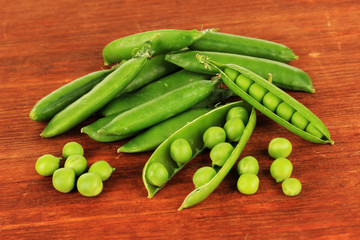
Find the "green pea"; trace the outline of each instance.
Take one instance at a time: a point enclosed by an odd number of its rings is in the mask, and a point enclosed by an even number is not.
[[[224,143],[220,143],[214,146],[210,152],[210,158],[212,161],[212,166],[223,166],[226,161],[230,156],[234,148],[231,144],[227,142],[222,142]]]
[[[290,105],[285,102],[281,102],[276,109],[276,114],[287,121],[288,121],[292,118],[291,117],[295,111],[295,109],[290,106]]]
[[[282,100],[274,94],[270,92],[269,92],[267,93],[266,93],[263,99],[263,105],[267,108],[273,112],[277,111],[276,110],[276,109],[281,102]]]
[[[227,137],[229,140],[230,141],[235,142],[239,141],[242,135],[245,128],[245,126],[243,122],[240,118],[235,118],[231,119],[225,123],[224,127]]]
[[[227,76],[233,81],[235,81],[239,74],[239,72],[234,70],[230,68],[225,68],[224,71]]]
[[[270,142],[268,146],[268,153],[271,157],[275,159],[278,158],[286,158],[291,154],[292,150],[292,145],[290,141],[288,139],[280,137],[276,137],[278,138],[273,138]]]
[[[192,150],[190,145],[188,141],[182,138],[180,138],[173,141],[170,147],[170,154],[173,160],[179,163],[185,163],[192,159]]]
[[[75,184],[75,173],[73,169],[69,168],[58,168],[53,174],[52,181],[54,188],[60,192],[64,193],[68,193],[69,192],[74,188]]]
[[[64,145],[62,153],[65,158],[69,157],[71,155],[84,155],[84,151],[82,146],[79,143],[75,142],[69,142]]]
[[[35,169],[37,172],[39,174],[43,176],[51,176],[59,167],[59,165],[61,158],[56,157],[50,154],[46,154],[37,159],[37,160],[35,164]]]
[[[274,160],[270,167],[270,171],[271,175],[276,181],[277,182],[281,182],[290,177],[291,174],[293,169],[293,165],[292,164],[288,159],[284,158],[279,158],[275,160]]]
[[[259,171],[259,166],[258,162],[256,158],[252,156],[246,156],[240,160],[237,166],[237,171],[239,175],[247,173],[251,173],[257,175]]]
[[[307,126],[305,130],[307,132],[321,139],[323,136],[323,135],[315,126],[315,125],[310,122]]]
[[[83,174],[78,178],[77,183],[77,188],[80,194],[87,197],[93,197],[98,195],[102,192],[103,188],[103,183],[98,173],[88,172]]]
[[[240,118],[243,122],[245,124],[247,123],[249,118],[249,114],[247,110],[243,107],[235,107],[231,109],[230,109],[227,114],[226,118],[226,122],[227,121],[233,118]]]
[[[291,123],[295,126],[301,129],[302,130],[304,130],[308,124],[310,122],[298,112],[296,112],[292,115],[291,119]]]
[[[256,193],[259,187],[259,179],[257,175],[250,173],[245,173],[239,176],[237,183],[237,187],[239,192],[247,195],[251,195]]]
[[[254,82],[254,81],[242,74],[240,74],[236,79],[235,84],[236,82],[236,85],[240,87],[243,91],[248,92],[249,88]]]
[[[103,160],[101,160],[92,164],[89,169],[88,172],[93,172],[99,174],[100,177],[102,181],[106,181],[111,175],[115,168],[111,167],[109,163]]]
[[[268,91],[267,89],[263,87],[259,84],[257,83],[253,83],[249,88],[249,95],[254,98],[254,99],[260,103],[261,103],[264,96]]]
[[[83,172],[84,173],[87,167],[87,161],[85,157],[81,155],[70,155],[66,160],[64,166],[66,168],[72,168],[74,171],[76,176],[80,176]]]
[[[301,191],[302,187],[301,183],[298,179],[294,178],[289,178],[285,180],[284,180],[282,184],[282,189],[284,194],[288,196],[294,196],[298,195]]]
[[[223,142],[225,142],[226,138],[226,133],[224,129],[220,127],[216,126],[215,126],[208,128],[203,135],[204,146],[210,149],[211,149],[217,144]]]
[[[169,174],[167,170],[163,164],[157,162],[153,162],[148,168],[146,173],[147,179],[152,185],[159,187],[163,186],[167,181],[169,176]]]
[[[194,174],[193,177],[193,182],[196,188],[200,187],[206,184],[216,175],[216,171],[214,168],[207,166],[199,168]]]

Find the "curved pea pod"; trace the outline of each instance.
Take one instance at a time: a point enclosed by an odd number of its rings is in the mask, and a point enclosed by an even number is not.
[[[219,71],[213,68],[207,68],[197,60],[196,55],[203,55],[209,57],[211,60],[221,64],[235,64],[246,68],[266,79],[269,73],[273,75],[273,83],[277,86],[281,88],[290,90],[303,91],[311,93],[315,92],[311,79],[307,73],[300,69],[285,63],[275,61],[267,59],[228,53],[204,51],[184,51],[186,52],[174,53],[170,53],[166,55],[165,59],[170,62],[190,71],[211,74],[215,74]]]
[[[255,127],[256,123],[256,113],[254,107],[249,112],[250,117],[242,135],[231,154],[224,164],[217,172],[215,176],[207,183],[193,190],[185,199],[182,204],[178,209],[179,211],[185,208],[188,208],[195,205],[199,203],[208,197],[217,187],[226,176],[232,168],[238,159],[241,153],[249,139]]]
[[[163,54],[168,52],[182,49],[190,45],[194,41],[202,36],[204,32],[196,30],[187,30],[165,29],[159,30],[149,31],[127,36],[113,41],[104,47],[103,52],[104,64],[108,65],[119,62],[124,59],[129,59],[132,57],[133,53],[140,49],[143,44],[147,41],[151,40],[153,42],[153,46],[154,54]]]
[[[206,59],[204,64],[208,63],[210,67],[213,67],[221,73],[223,82],[233,91],[239,96],[257,109],[276,122],[285,127],[285,128],[308,141],[316,143],[327,143],[331,144],[335,143],[330,139],[330,134],[324,123],[312,112],[306,107],[291,96],[265,79],[245,68],[232,64],[218,64]],[[313,134],[314,131],[306,130],[305,125],[304,130],[296,126],[290,121],[286,120],[275,112],[271,111],[269,108],[264,106],[262,101],[260,102],[233,82],[224,72],[224,68],[229,68],[234,70],[255,82],[268,92],[272,93],[275,96],[280,99],[281,103],[285,103],[293,109],[295,113],[296,112],[307,122],[307,126],[312,126],[316,133],[321,133],[319,134]],[[203,61],[206,57],[200,55],[200,61]]]
[[[187,140],[191,147],[193,154],[189,162],[205,149],[203,138],[203,134],[210,126],[223,126],[226,120],[227,112],[232,108],[238,106],[242,106],[251,111],[251,106],[245,102],[241,101],[242,102],[233,102],[220,106],[197,118],[184,126],[174,133],[161,144],[153,153],[143,168],[142,178],[146,189],[148,193],[148,198],[152,198],[166,183],[160,187],[152,185],[147,178],[147,168],[153,163],[161,163],[167,170],[169,176],[168,181],[187,164],[187,162],[180,165],[171,158],[170,151],[171,143],[175,140],[181,138]]]
[[[282,62],[288,62],[298,58],[289,47],[285,46],[285,45],[274,42],[256,38],[247,37],[231,34],[216,32],[210,30],[205,32],[204,36],[195,41],[188,47],[191,49],[205,51],[223,52],[232,53],[263,58],[269,59]]]

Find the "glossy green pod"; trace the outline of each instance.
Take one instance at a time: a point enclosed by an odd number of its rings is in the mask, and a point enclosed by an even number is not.
[[[204,61],[210,67],[217,69],[221,74],[223,82],[233,91],[239,96],[257,109],[276,122],[285,127],[285,128],[308,141],[316,143],[327,143],[331,144],[335,143],[330,139],[330,134],[324,123],[312,112],[306,107],[291,96],[265,79],[245,68],[232,64],[218,64],[206,59],[206,56],[199,56],[200,61]],[[322,136],[321,138],[318,136],[305,131],[295,126],[290,122],[279,116],[266,107],[261,103],[257,101],[250,95],[235,84],[223,71],[224,68],[230,68],[235,70],[252,80],[279,98],[298,112],[314,126],[315,126],[317,130],[321,132]]]
[[[225,162],[223,166],[219,169],[214,177],[207,183],[193,190],[185,199],[182,204],[178,209],[179,211],[185,208],[188,208],[195,205],[199,203],[208,197],[217,187],[226,176],[232,168],[239,158],[241,153],[249,139],[255,127],[256,123],[256,113],[253,107],[249,113],[250,117],[242,135],[235,147],[230,156]]]
[[[166,29],[158,30],[144,32],[127,36],[113,41],[108,44],[104,47],[103,52],[104,64],[108,65],[119,62],[124,59],[130,59],[142,46],[146,42],[151,40],[153,44],[154,55],[167,53],[168,52],[182,49],[190,45],[194,41],[202,36],[204,32],[196,30],[188,30]]]
[[[147,170],[149,166],[153,163],[161,163],[167,169],[169,178],[168,177],[168,181],[179,171],[184,167],[186,163],[182,165],[178,165],[170,156],[170,147],[172,142],[177,139],[181,138],[185,139],[190,143],[192,150],[193,154],[192,159],[194,158],[205,149],[203,138],[203,134],[209,127],[214,126],[221,126],[225,125],[227,112],[233,107],[242,106],[251,111],[251,106],[247,103],[242,101],[240,102],[234,102],[230,103],[220,106],[197,118],[184,126],[174,133],[161,144],[153,153],[147,162],[144,167],[142,176],[145,187],[148,193],[148,198],[152,198],[163,186],[158,187],[153,185],[148,181],[147,176]]]
[[[193,42],[189,47],[191,49],[205,51],[223,52],[232,53],[263,58],[269,59],[282,62],[288,62],[298,58],[289,47],[285,46],[285,45],[274,42],[256,38],[252,38],[238,35],[216,32],[210,30],[205,32],[204,36]]]
[[[185,51],[183,52],[166,54],[166,60],[183,68],[189,71],[211,74],[216,74],[217,70],[213,68],[207,68],[197,60],[196,55],[203,55],[209,57],[211,60],[221,64],[235,64],[246,68],[259,75],[264,78],[267,78],[269,73],[271,73],[273,77],[273,83],[277,86],[281,88],[290,90],[303,91],[311,93],[315,92],[313,87],[311,78],[307,73],[300,69],[285,63],[275,61],[267,59],[228,53],[204,51]]]

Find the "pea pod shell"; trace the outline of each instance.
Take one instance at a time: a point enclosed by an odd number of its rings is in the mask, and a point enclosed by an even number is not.
[[[142,176],[145,187],[148,193],[148,198],[152,198],[162,187],[157,187],[149,183],[146,176],[147,169],[151,163],[158,162],[164,165],[169,173],[169,177],[168,181],[179,171],[184,167],[186,163],[180,166],[174,161],[172,159],[170,155],[170,145],[174,140],[179,138],[183,138],[188,141],[192,149],[193,154],[192,159],[194,158],[205,149],[203,141],[203,134],[209,127],[214,126],[223,126],[225,122],[227,113],[232,107],[239,106],[243,106],[247,108],[247,109],[251,109],[251,106],[245,102],[233,102],[216,108],[201,116],[192,121],[184,126],[174,133],[168,138],[156,149],[147,162],[144,167]]]
[[[319,138],[311,134],[296,127],[289,122],[280,117],[257,101],[252,97],[235,84],[225,73],[220,70],[223,76],[223,80],[226,85],[239,96],[249,103],[261,112],[290,131],[307,140],[316,143],[328,143],[333,144],[334,142],[330,139],[330,134],[324,123],[312,112],[306,107],[291,96],[282,90],[263,78],[249,70],[240,66],[232,64],[219,65],[222,67],[228,67],[233,69],[243,74],[274,94],[292,107],[305,117],[308,121],[315,125],[318,130],[326,137],[324,138]]]
[[[226,176],[234,165],[238,159],[241,153],[249,139],[255,127],[256,123],[256,113],[254,108],[252,108],[249,120],[239,141],[230,156],[214,177],[206,184],[193,190],[185,199],[182,204],[178,209],[179,211],[185,208],[188,208],[195,205],[199,203],[208,197],[217,187]]]

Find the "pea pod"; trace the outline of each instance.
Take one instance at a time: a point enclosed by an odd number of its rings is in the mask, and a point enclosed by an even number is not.
[[[149,84],[137,91],[137,92],[116,98],[104,107],[99,113],[104,116],[110,115],[116,113],[120,113],[158,97],[172,90],[180,87],[194,81],[201,80],[209,78],[209,75],[191,72],[185,70],[181,70],[177,72],[162,78]]]
[[[62,110],[67,106],[86,93],[91,90],[94,86],[100,82],[108,75],[114,70],[112,68],[107,70],[102,70],[90,73],[86,75],[76,79],[52,92],[41,99],[37,102],[31,110],[29,115],[30,119],[37,121],[45,121],[49,120],[56,114]]]
[[[170,157],[170,147],[173,141],[177,139],[184,139],[188,141],[192,149],[193,156],[190,160],[194,158],[205,149],[203,138],[203,134],[210,126],[223,126],[226,120],[227,112],[232,108],[238,106],[242,106],[251,111],[251,106],[245,102],[232,102],[218,107],[199,117],[178,130],[163,142],[153,153],[145,165],[143,171],[142,176],[145,187],[148,193],[148,198],[152,198],[164,185],[159,187],[154,185],[149,182],[147,174],[148,168],[154,163],[160,163],[165,167],[168,173],[168,181],[179,171],[184,167],[186,163],[179,165]]]
[[[232,53],[263,58],[269,59],[282,62],[288,62],[298,58],[289,47],[285,46],[285,45],[261,39],[253,38],[230,34],[215,32],[210,30],[205,32],[204,36],[203,36],[195,41],[188,47],[195,50],[207,51],[222,52]]]
[[[104,47],[103,52],[104,64],[108,65],[119,62],[124,59],[130,59],[134,53],[140,49],[143,44],[147,41],[152,40],[153,46],[154,54],[163,54],[168,52],[182,49],[190,45],[195,40],[201,37],[204,33],[200,31],[194,30],[187,30],[165,29],[157,30],[145,32],[127,36],[113,41]]]
[[[166,55],[165,59],[189,71],[211,74],[216,74],[217,70],[213,68],[207,68],[197,60],[196,55],[201,55],[208,56],[213,61],[223,64],[235,64],[246,68],[254,72],[264,78],[267,78],[269,72],[273,77],[273,83],[280,88],[291,90],[297,90],[312,93],[315,91],[312,85],[312,82],[308,74],[302,70],[284,63],[279,62],[266,59],[253,57],[227,53],[204,51],[186,51],[188,52],[170,53]]]
[[[210,95],[214,88],[218,80],[208,81],[210,80],[201,80],[186,85],[182,87],[169,92],[159,97],[131,109],[120,114],[113,120],[98,131],[99,134],[108,134],[123,135],[142,130],[178,114],[190,108]]]
[[[230,156],[225,162],[223,166],[219,169],[214,177],[207,183],[193,190],[185,199],[182,204],[178,209],[179,211],[185,208],[188,208],[197,204],[202,201],[212,193],[230,171],[238,159],[240,155],[251,135],[255,127],[256,123],[256,113],[254,108],[252,108],[248,122],[240,139],[232,152]]]
[[[136,75],[147,61],[150,55],[151,49],[151,44],[146,43],[141,51],[139,51],[139,55],[127,61],[106,77],[102,82],[98,84],[90,91],[58,113],[52,118],[41,134],[44,137],[53,137],[69,130],[86,119],[100,109],[110,101],[118,94],[134,79]]]
[[[208,59],[204,56],[198,56],[200,60],[209,66],[215,69],[221,73],[223,82],[234,92],[261,112],[290,131],[307,140],[316,143],[328,143],[332,144],[335,143],[331,140],[329,132],[325,125],[318,117],[302,104],[292,97],[268,81],[258,75],[247,69],[233,64],[218,64]],[[256,100],[253,94],[249,91],[247,92],[232,81],[235,79],[230,79],[224,72],[224,68],[230,68],[246,78],[254,82],[253,84],[264,93],[270,93],[275,99],[279,99],[281,101],[276,101],[275,112],[266,107],[263,101]],[[281,104],[288,107],[290,115],[287,121],[283,115],[280,116],[279,108]],[[304,119],[305,125],[301,127],[296,123],[292,121],[292,116],[296,113],[297,119]],[[311,125],[311,129],[307,128]]]

